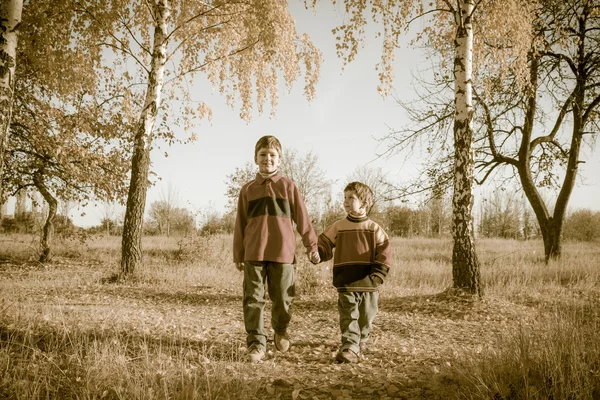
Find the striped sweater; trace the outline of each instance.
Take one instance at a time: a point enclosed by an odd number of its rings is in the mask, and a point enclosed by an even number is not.
[[[365,216],[358,219],[349,215],[344,219],[336,221],[321,234],[318,239],[319,254],[323,262],[333,258],[333,284],[339,292],[360,292],[377,291],[377,287],[383,282],[389,271],[392,260],[392,249],[387,235],[379,225]]]
[[[233,262],[254,261],[267,261],[290,264],[295,262],[296,241],[293,224],[294,223],[306,249],[312,252],[317,252],[317,238],[312,226],[302,197],[294,182],[277,172],[274,176],[265,178],[258,173],[255,179],[245,184],[240,190],[233,240]]]

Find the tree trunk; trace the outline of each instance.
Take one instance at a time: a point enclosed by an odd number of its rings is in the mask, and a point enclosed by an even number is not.
[[[16,198],[14,210],[14,214],[15,218],[23,218],[27,211],[26,207],[27,195],[27,187],[19,189],[19,190],[16,194]]]
[[[12,112],[16,58],[17,38],[18,26],[21,20],[23,0],[2,0],[0,3],[0,204],[3,203],[4,193],[4,189],[2,177],[4,173],[4,154],[8,142],[10,122],[11,122]],[[0,219],[3,217],[0,210]]]
[[[43,175],[41,171],[37,171],[34,175],[34,184],[49,206],[48,213],[43,229],[41,239],[41,252],[39,262],[43,263],[51,261],[52,257],[52,253],[51,244],[54,228],[53,224],[57,209],[58,203],[57,201],[47,188],[43,181]]]
[[[585,115],[590,115],[591,108],[586,111],[585,106],[586,78],[585,49],[586,44],[583,33],[578,44],[577,82],[574,91],[572,112],[573,118],[572,133],[567,165],[564,179],[551,216],[535,185],[531,170],[531,154],[534,148],[543,142],[550,142],[554,141],[554,136],[539,137],[532,140],[534,119],[536,111],[536,96],[539,62],[537,57],[531,56],[530,77],[532,91],[527,102],[527,108],[522,140],[517,167],[521,183],[526,196],[533,209],[543,237],[545,261],[561,258],[561,240],[562,228],[568,204],[577,176],[582,138],[586,123]],[[579,18],[580,32],[585,32],[585,18]],[[592,103],[589,107],[595,107]]]
[[[453,248],[452,261],[453,283],[454,288],[476,295],[482,295],[479,265],[474,243],[472,216],[473,201],[472,188],[474,180],[474,174],[473,133],[471,123],[473,111],[472,106],[472,55],[473,37],[471,17],[473,9],[473,0],[458,1],[462,8],[456,12],[455,18],[457,26],[455,42],[454,78],[455,86],[455,107],[454,140],[455,155],[454,160],[453,227]]]
[[[554,219],[548,219],[541,228],[542,235],[544,246],[545,259],[547,263],[550,259],[559,259],[561,255],[561,235],[562,221],[558,221]]]
[[[168,0],[160,0],[155,6],[154,14],[156,15],[154,30],[153,51],[145,102],[134,139],[134,149],[132,159],[132,168],[123,229],[122,244],[121,275],[125,276],[133,274],[142,261],[142,246],[143,222],[148,182],[152,133],[160,105],[160,96],[163,84],[166,55],[166,39],[167,21],[170,13]]]

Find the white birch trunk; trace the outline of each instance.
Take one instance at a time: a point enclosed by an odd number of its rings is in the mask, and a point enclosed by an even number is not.
[[[4,194],[3,191],[2,178],[4,171],[4,159],[3,155],[8,142],[9,129],[12,115],[12,111],[16,57],[18,24],[20,23],[23,3],[23,0],[1,0],[0,3],[0,204],[3,203]],[[0,210],[0,220],[3,215]]]
[[[473,199],[474,165],[472,119],[472,60],[473,46],[472,15],[474,5],[472,0],[461,0],[457,2],[461,8],[456,11],[455,19],[457,24],[455,43],[454,79],[455,85],[455,120],[454,127],[455,153],[453,207],[453,254],[452,259],[454,288],[462,290],[475,294],[481,294],[480,273],[474,243],[472,217]]]
[[[166,57],[167,22],[170,14],[169,4],[168,0],[159,0],[155,5],[154,13],[156,18],[154,27],[153,50],[145,102],[144,107],[141,113],[137,130],[134,140],[134,149],[132,157],[132,164],[131,177],[127,201],[122,240],[121,276],[131,275],[142,262],[142,249],[141,244],[143,233],[143,222],[147,190],[150,159],[150,154],[153,131],[159,108],[164,76]]]

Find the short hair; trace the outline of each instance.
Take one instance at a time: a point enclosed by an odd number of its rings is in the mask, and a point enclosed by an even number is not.
[[[367,215],[372,207],[374,202],[373,197],[373,193],[369,186],[363,183],[355,181],[350,183],[344,188],[344,192],[351,191],[355,192],[358,198],[365,206]]]
[[[267,135],[260,138],[257,142],[255,146],[255,152],[254,156],[256,157],[258,153],[261,148],[273,148],[278,151],[280,158],[282,154],[282,147],[280,142],[275,136]]]

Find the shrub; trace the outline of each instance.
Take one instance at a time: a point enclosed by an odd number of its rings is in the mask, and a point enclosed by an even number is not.
[[[563,236],[566,239],[577,241],[592,241],[600,237],[600,212],[594,212],[588,209],[579,209],[570,214],[566,219],[564,223]]]

